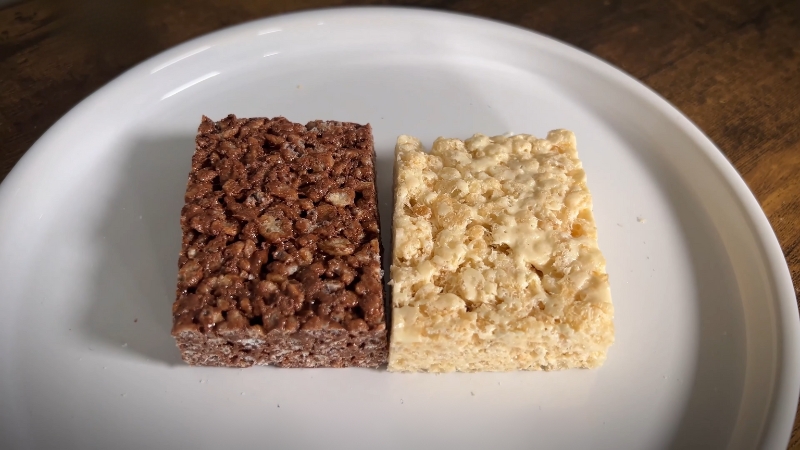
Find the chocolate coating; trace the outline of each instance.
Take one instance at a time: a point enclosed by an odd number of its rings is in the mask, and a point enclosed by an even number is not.
[[[192,364],[245,366],[257,363],[307,367],[328,366],[376,366],[386,361],[386,334],[380,261],[380,238],[375,179],[375,156],[370,126],[350,123],[314,121],[302,126],[280,117],[239,119],[231,115],[216,123],[204,116],[198,132],[181,221],[183,240],[179,263],[177,298],[173,306],[173,332],[185,360]]]

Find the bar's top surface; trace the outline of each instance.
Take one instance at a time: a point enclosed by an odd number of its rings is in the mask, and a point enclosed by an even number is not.
[[[571,131],[555,130],[545,140],[525,135],[488,137],[479,134],[463,142],[456,139],[438,139],[428,154],[417,139],[402,135],[397,143],[393,271],[393,315],[392,345],[428,341],[455,341],[468,343],[490,338],[514,345],[548,335],[559,341],[572,339],[586,351],[604,352],[613,340],[612,307],[604,257],[598,248],[591,199]]]
[[[344,329],[354,332],[384,329],[378,221],[373,144],[370,125],[314,121],[302,126],[281,118],[238,119],[231,115],[216,123],[204,116],[198,132],[182,216],[183,242],[180,256],[177,299],[173,307],[174,323],[173,333],[189,330],[233,330],[293,332],[299,330]]]

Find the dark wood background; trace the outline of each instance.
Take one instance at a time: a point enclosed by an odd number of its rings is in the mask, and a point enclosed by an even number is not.
[[[260,17],[309,8],[364,4],[390,4],[442,9],[488,17],[533,29],[587,50],[632,74],[673,103],[700,127],[731,160],[755,194],[778,235],[796,287],[800,286],[800,67],[800,0],[522,0],[490,1],[468,0],[412,0],[395,2],[323,0],[178,0],[167,2],[148,0],[36,0],[0,2],[0,181],[41,134],[81,99],[136,63],[174,45],[210,31]],[[800,450],[800,422],[796,421],[789,448]]]

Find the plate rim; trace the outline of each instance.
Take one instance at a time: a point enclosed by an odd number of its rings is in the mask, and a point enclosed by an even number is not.
[[[771,302],[775,310],[774,317],[778,336],[776,363],[770,402],[758,437],[759,447],[784,449],[790,439],[800,393],[800,320],[796,296],[788,264],[773,228],[755,196],[730,160],[696,124],[670,102],[641,81],[606,60],[558,39],[521,26],[470,14],[413,7],[381,6],[350,6],[306,10],[258,18],[199,35],[162,51],[129,68],[81,100],[49,127],[22,156],[0,184],[0,231],[12,222],[12,214],[1,214],[10,209],[14,188],[23,183],[49,148],[48,142],[70,127],[70,123],[87,113],[90,104],[143,72],[167,63],[203,41],[219,40],[260,24],[283,21],[289,18],[322,17],[334,14],[384,14],[399,13],[443,20],[454,20],[516,33],[528,39],[537,39],[548,44],[548,50],[599,73],[641,98],[670,121],[697,146],[720,176],[749,221],[748,227],[763,258],[767,269],[767,279],[774,292]]]

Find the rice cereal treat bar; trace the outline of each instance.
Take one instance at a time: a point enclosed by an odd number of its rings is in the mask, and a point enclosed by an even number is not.
[[[393,311],[389,371],[482,371],[545,370],[598,367],[605,361],[607,350],[614,340],[613,310],[604,258],[598,247],[591,200],[572,131],[555,130],[545,140],[526,135],[488,137],[478,134],[466,141],[438,138],[428,154],[418,139],[404,135],[397,140],[395,169],[394,250],[391,274]]]
[[[387,361],[387,339],[381,278],[379,222],[375,182],[375,156],[370,125],[316,121],[302,126],[280,117],[241,119],[231,115],[216,123],[204,116],[198,132],[181,219],[183,237],[172,331],[184,360],[191,365],[231,366],[272,365],[284,367],[377,367]]]

